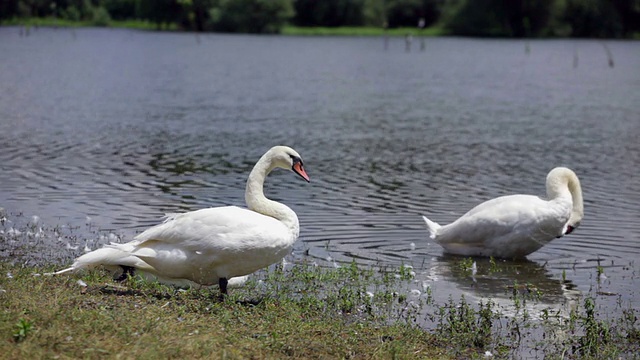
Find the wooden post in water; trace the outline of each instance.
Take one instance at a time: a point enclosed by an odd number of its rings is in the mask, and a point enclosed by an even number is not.
[[[419,35],[420,39],[420,50],[423,51],[426,49],[426,45],[423,30],[424,32],[424,30],[426,23],[425,19],[421,17],[418,22]]]
[[[411,53],[411,47],[413,39],[413,37],[411,33],[409,33],[405,35],[405,52],[409,53],[410,51]]]
[[[384,20],[382,25],[383,29],[383,37],[384,49],[385,51],[388,50],[388,46],[389,38],[387,31],[388,27],[388,22],[385,20]]]
[[[615,64],[614,65],[614,61],[612,53],[605,42],[603,40],[601,43],[606,53],[608,60],[608,64],[610,68],[613,68]]]

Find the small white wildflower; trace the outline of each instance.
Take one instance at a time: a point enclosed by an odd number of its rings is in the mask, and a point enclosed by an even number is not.
[[[410,243],[410,248],[413,252],[416,248],[416,247],[415,243],[411,242],[413,243]]]
[[[6,277],[10,279],[13,279],[13,275],[9,272],[7,272]]]
[[[86,216],[85,221],[86,219],[86,223],[87,225],[91,223],[92,219],[90,216]]]
[[[328,262],[332,262],[333,260],[334,259],[330,256],[327,256],[325,260]]]
[[[401,275],[399,274],[394,274],[394,276],[396,279],[400,279],[401,277]]]
[[[79,279],[76,283],[80,286],[83,287],[87,287],[87,285],[84,281],[80,279],[80,281]]]
[[[368,291],[367,290],[366,294],[369,298],[373,298],[374,296],[374,294],[372,292]]]
[[[416,272],[414,271],[410,271],[409,274],[411,277],[415,278],[416,274]]]
[[[40,219],[39,216],[35,215],[34,214],[31,218],[31,224],[35,225],[39,223]]]
[[[485,357],[493,357],[493,354],[489,351],[485,351],[484,356]]]

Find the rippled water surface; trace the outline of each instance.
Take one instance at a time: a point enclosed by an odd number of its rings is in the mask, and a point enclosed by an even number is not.
[[[36,214],[40,225],[67,227],[74,236],[57,239],[44,236],[30,242],[41,253],[27,253],[26,258],[67,262],[86,248],[96,248],[115,235],[125,240],[158,221],[163,214],[228,204],[243,205],[244,182],[254,162],[273,144],[288,144],[302,153],[311,184],[283,171],[272,173],[266,185],[267,195],[291,206],[301,219],[301,234],[294,255],[318,262],[357,262],[394,267],[407,263],[439,294],[468,294],[472,297],[500,297],[513,282],[530,283],[548,293],[547,301],[556,302],[600,286],[604,303],[622,300],[638,306],[640,239],[640,42],[607,41],[615,62],[611,68],[602,42],[586,40],[531,41],[529,54],[523,41],[428,38],[426,51],[405,52],[403,40],[392,40],[386,52],[380,38],[323,38],[202,35],[90,29],[64,30],[40,29],[23,38],[16,28],[0,28],[0,204],[13,222],[4,225],[4,233]],[[500,262],[504,272],[479,274],[475,279],[456,269],[460,258],[444,256],[439,245],[429,242],[420,214],[446,224],[483,200],[514,193],[544,194],[546,173],[558,164],[573,168],[581,179],[585,201],[585,220],[573,234],[556,240],[528,257],[528,262]],[[5,239],[0,245],[0,257],[14,257],[25,243]],[[603,268],[606,279],[597,275],[598,265]]]

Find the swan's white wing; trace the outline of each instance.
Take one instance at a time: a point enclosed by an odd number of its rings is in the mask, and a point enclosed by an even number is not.
[[[187,247],[194,247],[194,250],[204,250],[210,248],[218,249],[231,247],[238,248],[245,246],[255,246],[254,242],[268,242],[275,238],[282,238],[286,231],[285,226],[276,219],[247,209],[234,206],[225,206],[205,209],[174,215],[161,224],[148,229],[135,237],[134,241],[139,245],[150,240]],[[261,238],[257,239],[250,235],[260,234]]]
[[[562,228],[570,216],[570,204],[550,202],[535,196],[527,195],[511,195],[490,200],[475,207],[454,222],[441,228],[438,232],[437,241],[450,252],[467,255],[523,256],[522,254],[534,251],[561,233]]]
[[[216,283],[219,277],[242,276],[269,265],[285,255],[295,240],[288,229],[278,220],[249,210],[233,206],[204,209],[177,215],[160,224],[149,229],[140,234],[130,243],[113,245],[143,260],[155,268],[157,273],[166,277],[187,279],[203,284]]]

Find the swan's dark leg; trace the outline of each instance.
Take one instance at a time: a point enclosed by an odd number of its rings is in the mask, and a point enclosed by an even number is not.
[[[121,282],[127,279],[129,275],[133,277],[135,272],[135,268],[133,267],[121,265],[121,267],[123,270],[123,272],[119,277],[114,280],[120,282]]]
[[[223,296],[228,294],[227,290],[228,280],[225,278],[220,278],[219,281],[219,285],[220,291]]]

